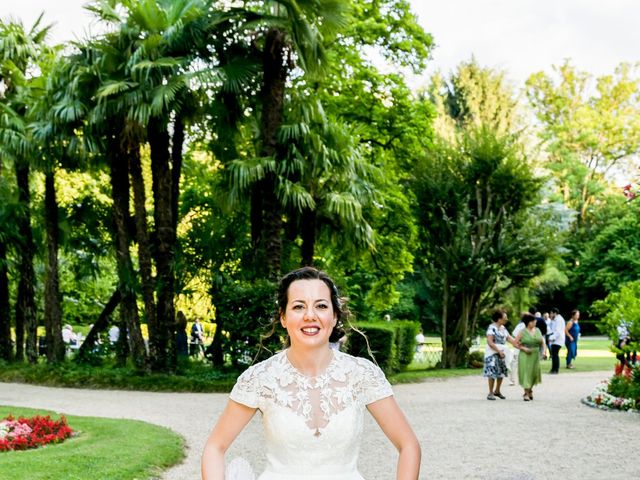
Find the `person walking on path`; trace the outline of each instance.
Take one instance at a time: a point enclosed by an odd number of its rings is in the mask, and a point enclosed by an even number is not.
[[[326,274],[311,267],[304,267],[284,275],[278,288],[278,311],[273,323],[287,330],[288,348],[248,368],[238,379],[231,393],[226,407],[215,426],[206,444],[202,458],[202,480],[219,480],[234,477],[230,470],[225,473],[225,452],[259,409],[261,413],[266,437],[265,447],[267,466],[258,480],[317,479],[364,480],[357,467],[365,410],[369,411],[398,452],[396,479],[418,480],[421,460],[421,450],[416,435],[394,397],[392,389],[380,368],[370,361],[331,349],[329,343],[343,337],[342,323],[347,313],[339,296],[335,283]],[[246,461],[235,465],[246,470]]]
[[[515,385],[515,381],[518,374],[518,370],[519,354],[520,350],[515,347],[511,354],[511,359],[509,365],[509,378],[511,386]],[[526,328],[523,322],[519,322],[514,328],[511,335],[516,339],[523,328]]]
[[[505,326],[508,320],[507,313],[501,309],[496,309],[492,315],[493,322],[488,328],[486,332],[487,344],[484,357],[484,367],[483,376],[488,379],[489,392],[487,396],[487,400],[503,399],[507,398],[501,392],[501,386],[504,378],[508,375],[508,371],[505,359],[506,341],[515,345],[514,339],[509,333]]]
[[[580,314],[579,310],[573,310],[570,319],[567,323],[565,329],[565,334],[567,351],[566,360],[566,368],[570,369],[574,368],[573,362],[577,356],[577,349],[580,332],[579,320]]]
[[[536,319],[536,326],[540,331],[542,335],[545,340],[545,344],[547,343],[546,338],[547,340],[547,321],[543,318],[542,314],[533,307],[529,309],[529,313],[533,315]]]
[[[516,338],[516,342],[520,347],[518,370],[519,383],[524,389],[523,400],[528,401],[533,400],[533,386],[541,383],[540,353],[542,350],[542,357],[546,359],[546,346],[543,335],[536,326],[536,317],[526,312],[522,317],[522,323],[526,326],[520,332]]]
[[[560,365],[559,354],[560,350],[565,343],[565,321],[558,309],[554,307],[551,311],[550,315],[551,321],[551,331],[550,342],[552,365],[551,369],[549,373],[554,374],[558,374]]]

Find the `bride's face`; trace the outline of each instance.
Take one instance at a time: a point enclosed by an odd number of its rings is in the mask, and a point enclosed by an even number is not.
[[[288,333],[292,346],[320,346],[328,344],[329,338],[336,323],[336,317],[332,306],[330,290],[322,280],[313,279],[309,280],[297,280],[291,283],[287,292],[287,304],[284,312],[281,316],[281,323]]]

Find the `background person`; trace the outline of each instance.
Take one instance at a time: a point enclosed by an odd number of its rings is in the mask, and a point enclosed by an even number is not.
[[[65,324],[62,330],[62,338],[64,343],[68,346],[77,344],[77,336],[72,327],[70,324]]]
[[[551,323],[550,347],[551,351],[552,366],[549,373],[554,374],[558,374],[560,361],[559,358],[559,354],[560,350],[565,343],[565,321],[557,308],[553,308],[550,313]]]
[[[505,326],[508,320],[507,314],[504,310],[498,309],[492,315],[493,322],[488,328],[486,332],[487,344],[484,357],[484,367],[483,376],[488,379],[489,392],[487,396],[487,400],[495,400],[496,398],[505,399],[501,392],[501,387],[504,377],[508,376],[508,371],[505,359],[506,342],[515,343],[513,338],[508,332]]]
[[[189,352],[188,351],[188,340],[186,331],[187,329],[187,319],[182,311],[178,311],[176,315],[176,326],[177,332],[176,336],[177,352],[178,357],[187,357]]]
[[[516,347],[511,353],[511,359],[508,365],[510,385],[515,385],[515,380],[518,373],[518,368],[519,354],[520,350]],[[512,338],[517,338],[521,330],[525,328],[524,322],[520,321],[515,327],[512,333]]]
[[[618,339],[616,345],[617,349],[623,349],[631,343],[630,326],[628,322],[622,319],[617,328],[617,333]],[[625,367],[629,367],[636,364],[637,360],[637,352],[628,350],[619,353],[615,356],[620,361],[621,372]]]
[[[365,409],[369,411],[398,451],[397,479],[418,480],[421,453],[417,438],[394,398],[392,389],[381,370],[370,361],[330,349],[329,343],[343,336],[342,323],[346,313],[334,283],[326,274],[311,267],[305,267],[289,273],[282,278],[278,290],[278,313],[274,321],[286,330],[288,348],[251,367],[240,376],[230,395],[230,399],[206,443],[202,459],[202,480],[221,480],[225,478],[225,452],[256,412],[260,409],[265,428],[267,467],[259,480],[282,480],[307,478],[351,480],[362,480],[357,470],[357,459]]]
[[[190,341],[192,349],[191,353],[199,356],[204,355],[204,329],[198,317],[196,317],[194,322],[191,327],[190,336]]]
[[[111,345],[115,345],[118,341],[119,340],[120,330],[118,326],[116,325],[112,325],[114,326],[111,326],[108,332],[108,336],[109,342]]]
[[[550,315],[548,312],[544,312],[542,316],[545,323],[546,330],[545,339],[548,352],[552,351],[551,350],[551,343],[550,339],[552,332],[552,326],[551,322]]]
[[[546,358],[546,345],[542,334],[536,325],[536,317],[528,313],[523,314],[521,323],[525,326],[519,333],[516,338],[516,342],[520,349],[518,369],[518,375],[519,383],[524,388],[523,400],[528,401],[533,400],[533,387],[537,384],[541,383],[540,357]]]
[[[578,341],[580,334],[580,329],[579,320],[580,314],[579,310],[573,310],[571,313],[571,317],[565,327],[565,344],[567,349],[566,362],[566,368],[570,369],[574,368],[573,362],[577,356]]]
[[[536,327],[540,330],[546,345],[547,333],[547,322],[540,312],[535,309],[535,307],[531,307],[528,312],[536,318]]]

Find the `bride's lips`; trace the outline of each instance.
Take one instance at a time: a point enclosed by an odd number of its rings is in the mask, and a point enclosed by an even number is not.
[[[308,326],[303,328],[302,327],[301,331],[304,335],[313,336],[318,334],[320,330],[320,328],[316,326]]]

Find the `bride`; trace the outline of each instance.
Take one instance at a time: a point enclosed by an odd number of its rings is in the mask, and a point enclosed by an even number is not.
[[[343,334],[341,326],[345,314],[335,284],[326,274],[311,267],[305,267],[289,273],[282,278],[278,290],[278,320],[288,333],[288,348],[251,367],[240,376],[230,395],[230,399],[208,439],[202,457],[202,480],[223,480],[225,476],[225,452],[256,412],[260,409],[265,430],[267,467],[257,480],[290,480],[306,478],[314,480],[364,480],[356,468],[365,406],[399,452],[396,479],[418,480],[421,452],[417,438],[395,399],[390,385],[379,368],[368,360],[352,356],[330,348],[330,342],[336,342]]]

